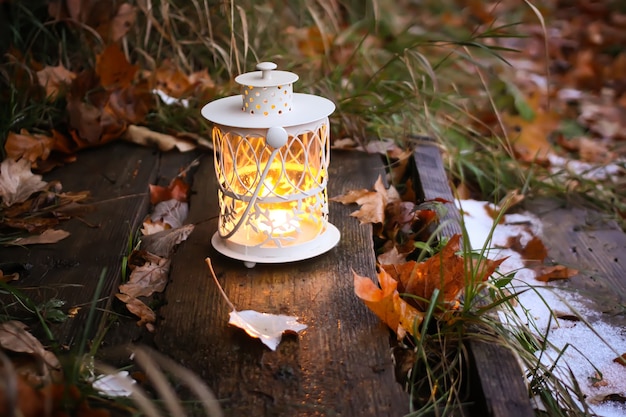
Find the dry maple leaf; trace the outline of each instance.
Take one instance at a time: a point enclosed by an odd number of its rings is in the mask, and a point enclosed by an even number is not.
[[[370,223],[384,223],[385,217],[385,209],[388,203],[399,201],[400,197],[396,189],[392,186],[388,189],[386,189],[380,175],[374,186],[373,190],[359,189],[361,190],[352,190],[345,194],[330,199],[343,204],[349,204],[356,203],[360,205],[360,209],[350,215],[359,219],[361,224]]]
[[[547,160],[548,156],[554,152],[553,148],[549,141],[549,137],[557,128],[561,120],[561,116],[553,111],[546,111],[540,107],[541,94],[534,94],[528,101],[528,105],[534,110],[535,114],[533,120],[528,120],[518,115],[511,115],[507,113],[503,113],[502,120],[508,131],[508,136],[519,159],[525,162],[537,161],[542,162]]]
[[[106,47],[102,53],[97,55],[96,60],[96,73],[100,78],[101,85],[107,90],[111,90],[128,87],[134,79],[139,67],[136,65],[131,65],[126,58],[124,53],[117,44],[111,44]]]
[[[5,146],[5,150],[8,158],[16,160],[24,158],[33,163],[39,160],[46,160],[54,147],[55,143],[55,138],[39,134],[30,134],[27,130],[22,129],[19,134],[14,132],[9,132],[6,139]]]
[[[391,277],[386,271],[382,270],[378,275],[378,279],[382,288],[380,288],[369,278],[360,276],[353,271],[355,294],[362,299],[369,309],[373,312],[389,327],[396,333],[400,340],[408,333],[414,336],[418,335],[415,330],[418,328],[423,320],[423,313],[419,311],[402,299],[397,290],[398,282]]]
[[[399,291],[419,297],[411,300],[424,312],[436,288],[440,290],[438,303],[443,303],[449,306],[455,306],[461,293],[470,282],[478,283],[487,280],[505,259],[495,261],[484,259],[474,262],[473,271],[468,271],[466,259],[456,253],[460,250],[460,235],[454,235],[439,253],[420,263],[413,261],[398,265],[381,265],[382,269],[388,273],[391,277],[399,282]]]
[[[21,158],[18,162],[10,158],[6,158],[0,165],[0,197],[4,206],[8,207],[14,204],[24,202],[34,193],[43,190],[47,184],[40,175],[36,175],[31,172],[31,165],[29,161]]]
[[[76,78],[76,74],[68,70],[61,63],[57,66],[47,66],[37,72],[37,78],[40,85],[45,88],[47,99],[51,101],[64,94],[69,85],[71,84],[72,80]]]
[[[170,265],[171,263],[170,259],[163,258],[147,253],[144,254],[145,263],[140,266],[135,266],[131,264],[131,273],[128,282],[119,286],[119,291],[132,297],[149,296],[156,292],[162,292],[167,284]]]
[[[154,324],[156,320],[156,315],[153,310],[148,307],[145,303],[138,299],[125,294],[117,293],[116,298],[125,303],[128,310],[132,313],[141,319],[137,322],[137,326],[145,325],[150,332],[154,331]]]

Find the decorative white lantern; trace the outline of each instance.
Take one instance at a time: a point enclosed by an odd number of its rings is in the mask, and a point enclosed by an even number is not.
[[[264,62],[257,65],[257,71],[240,75],[234,80],[242,87],[242,94],[213,101],[203,107],[202,116],[214,123],[213,134],[215,169],[219,185],[218,195],[220,208],[218,230],[212,238],[213,246],[221,253],[232,258],[242,260],[249,268],[258,263],[280,263],[306,259],[322,254],[335,246],[341,237],[338,229],[328,222],[328,206],[327,189],[330,148],[328,116],[336,109],[330,100],[313,95],[293,93],[293,83],[299,79],[295,73],[276,70],[276,63]]]

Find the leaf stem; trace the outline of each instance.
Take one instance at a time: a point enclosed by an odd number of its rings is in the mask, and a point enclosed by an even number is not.
[[[227,303],[231,308],[233,311],[237,311],[234,305],[229,299],[222,287],[216,276],[216,275],[212,266],[211,259],[208,257],[204,259],[208,266],[212,276],[219,290]]]

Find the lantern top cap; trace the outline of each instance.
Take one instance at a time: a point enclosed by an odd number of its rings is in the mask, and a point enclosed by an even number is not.
[[[272,62],[262,62],[257,64],[256,68],[258,71],[251,72],[239,75],[234,79],[237,83],[243,86],[260,87],[271,87],[291,84],[295,82],[299,79],[298,75],[294,73],[285,71],[276,71],[277,65]]]

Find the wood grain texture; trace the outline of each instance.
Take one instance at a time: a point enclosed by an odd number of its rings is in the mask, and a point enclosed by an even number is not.
[[[579,274],[566,282],[554,282],[550,284],[558,287],[562,286],[575,290],[582,296],[581,301],[587,304],[590,309],[605,313],[603,319],[613,325],[626,328],[626,252],[626,235],[614,221],[591,209],[586,209],[579,204],[562,201],[554,199],[537,199],[526,203],[526,208],[540,217],[542,224],[542,239],[548,250],[549,261],[579,270]]]
[[[175,175],[177,171],[165,173],[161,169],[162,159],[177,159],[181,166],[192,156],[177,154],[162,155],[150,149],[119,142],[79,153],[76,162],[56,169],[44,177],[45,181],[59,180],[63,186],[63,190],[72,192],[89,191],[91,195],[89,201],[95,210],[83,215],[82,220],[74,219],[62,223],[57,227],[70,232],[70,236],[56,244],[6,248],[0,249],[0,262],[15,262],[30,265],[30,271],[17,283],[24,293],[36,302],[42,302],[54,297],[66,302],[65,310],[78,306],[82,308],[77,316],[61,324],[52,324],[52,330],[60,344],[70,345],[85,334],[85,320],[89,304],[93,298],[101,273],[106,270],[98,308],[107,309],[120,281],[121,258],[126,254],[129,235],[141,224],[149,208],[148,184],[154,183],[158,176]],[[12,302],[9,297],[3,296],[0,300],[3,304]],[[103,316],[98,312],[97,321]],[[99,325],[96,321],[93,330]]]
[[[431,200],[439,198],[449,201],[445,206],[447,210],[445,214],[440,220],[441,227],[440,234],[443,237],[449,237],[461,233],[460,220],[460,215],[453,202],[455,200],[448,183],[447,176],[439,149],[435,144],[422,144],[415,148],[412,161],[413,181],[416,194],[424,200]]]
[[[166,291],[167,305],[160,310],[161,320],[155,341],[158,348],[202,376],[220,399],[228,416],[402,416],[408,411],[408,396],[395,381],[389,350],[389,331],[354,294],[352,270],[364,276],[375,277],[375,263],[371,226],[361,225],[348,214],[357,208],[330,203],[330,220],[342,232],[341,243],[329,252],[313,259],[281,265],[259,265],[249,270],[240,262],[227,259],[213,250],[209,241],[216,228],[217,201],[212,160],[204,159],[197,175],[203,179],[197,182],[189,220],[198,224],[188,240],[181,245],[174,257],[170,283]],[[309,327],[299,335],[286,335],[275,353],[239,329],[227,325],[229,308],[220,295],[203,259],[211,256],[217,276],[230,299],[239,310],[251,309],[262,312],[296,315]],[[334,152],[330,167],[329,195],[334,196],[351,189],[372,187],[383,166],[378,157],[357,153]]]

